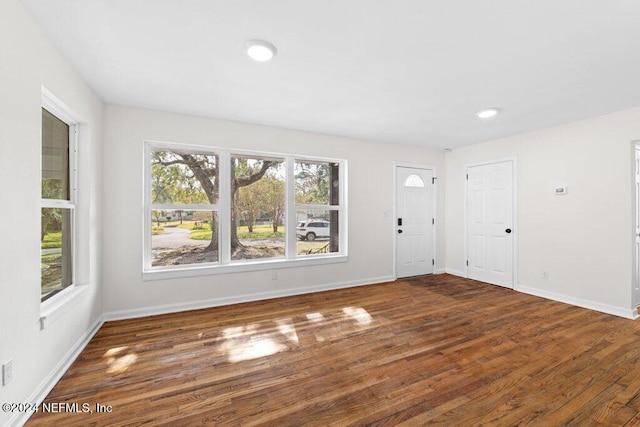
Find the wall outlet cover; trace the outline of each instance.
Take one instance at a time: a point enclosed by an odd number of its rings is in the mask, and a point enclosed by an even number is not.
[[[2,365],[2,385],[5,386],[9,384],[9,383],[12,379],[13,375],[13,371],[12,360],[8,361]]]

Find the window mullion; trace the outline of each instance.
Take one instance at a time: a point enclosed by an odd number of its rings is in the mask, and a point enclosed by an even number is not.
[[[335,211],[339,211],[341,210],[341,206],[337,205],[313,205],[301,204],[297,204],[293,207],[298,210],[318,210]]]
[[[152,229],[153,225],[152,215],[151,192],[151,183],[152,175],[151,156],[152,148],[150,143],[144,143],[144,164],[143,168],[144,178],[143,216],[143,242],[144,240],[142,259],[143,257],[143,270],[151,267],[152,263]]]
[[[69,141],[70,151],[69,155],[70,159],[70,200],[75,205],[78,199],[78,160],[78,125],[74,124],[69,127]]]
[[[228,151],[221,151],[219,155],[219,170],[218,179],[220,180],[219,191],[219,205],[223,208],[218,211],[219,222],[218,227],[219,240],[218,242],[219,250],[219,260],[221,264],[228,264],[231,260],[231,247],[230,243],[231,235],[231,174],[230,155]]]
[[[218,211],[220,208],[219,204],[181,204],[162,204],[155,203],[151,204],[149,210],[151,211],[155,210],[184,211]]]
[[[285,257],[288,259],[295,259],[296,255],[297,245],[296,227],[297,223],[297,215],[295,203],[295,187],[294,170],[295,158],[290,156],[286,156],[285,189],[285,202],[286,234]]]
[[[75,204],[72,202],[67,200],[45,199],[41,199],[41,207],[46,208],[54,208],[71,209],[75,208]]]

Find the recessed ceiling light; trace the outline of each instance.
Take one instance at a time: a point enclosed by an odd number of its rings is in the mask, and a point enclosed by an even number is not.
[[[274,45],[266,41],[262,40],[248,40],[245,44],[248,56],[253,59],[257,61],[264,62],[270,60],[276,55],[277,51]]]
[[[500,109],[494,107],[490,107],[482,110],[476,113],[477,117],[481,118],[482,119],[486,119],[491,118],[497,115],[500,111]]]

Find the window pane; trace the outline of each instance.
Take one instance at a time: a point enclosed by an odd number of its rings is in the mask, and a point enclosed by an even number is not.
[[[176,149],[168,149],[164,150],[154,150],[151,154],[151,203],[164,204],[217,204],[219,194],[218,169],[219,160],[218,155],[209,153],[205,154]]]
[[[419,188],[425,187],[425,184],[421,177],[415,174],[411,174],[413,175],[408,176],[404,184],[405,187],[421,187]]]
[[[151,230],[152,254],[152,266],[168,266],[194,264],[210,263],[219,261],[218,238],[218,219],[217,212],[211,211],[167,210],[152,210],[152,226]]]
[[[51,199],[70,200],[69,175],[69,126],[48,111],[43,108],[42,111],[42,188],[41,190],[43,199]]]
[[[264,158],[260,157],[231,156],[232,188],[231,235],[231,259],[236,260],[263,258],[283,257],[285,253],[285,231],[283,223],[285,204],[285,193],[284,166],[283,159]]]
[[[71,231],[72,215],[72,209],[56,208],[41,208],[41,299],[44,300],[59,291],[72,284],[73,277],[72,270],[72,235]]]
[[[312,162],[299,160],[294,164],[295,182],[295,204],[334,205],[339,205],[339,163]]]
[[[310,255],[322,253],[330,253],[339,252],[339,211],[319,210],[313,210],[297,211],[297,226],[296,230],[297,242],[296,253],[299,255]]]

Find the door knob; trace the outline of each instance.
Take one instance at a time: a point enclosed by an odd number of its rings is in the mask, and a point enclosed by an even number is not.
[[[398,232],[399,234],[403,233],[403,230],[399,229]]]
[[[508,234],[509,234],[513,231],[509,228],[508,228],[504,231]]]

